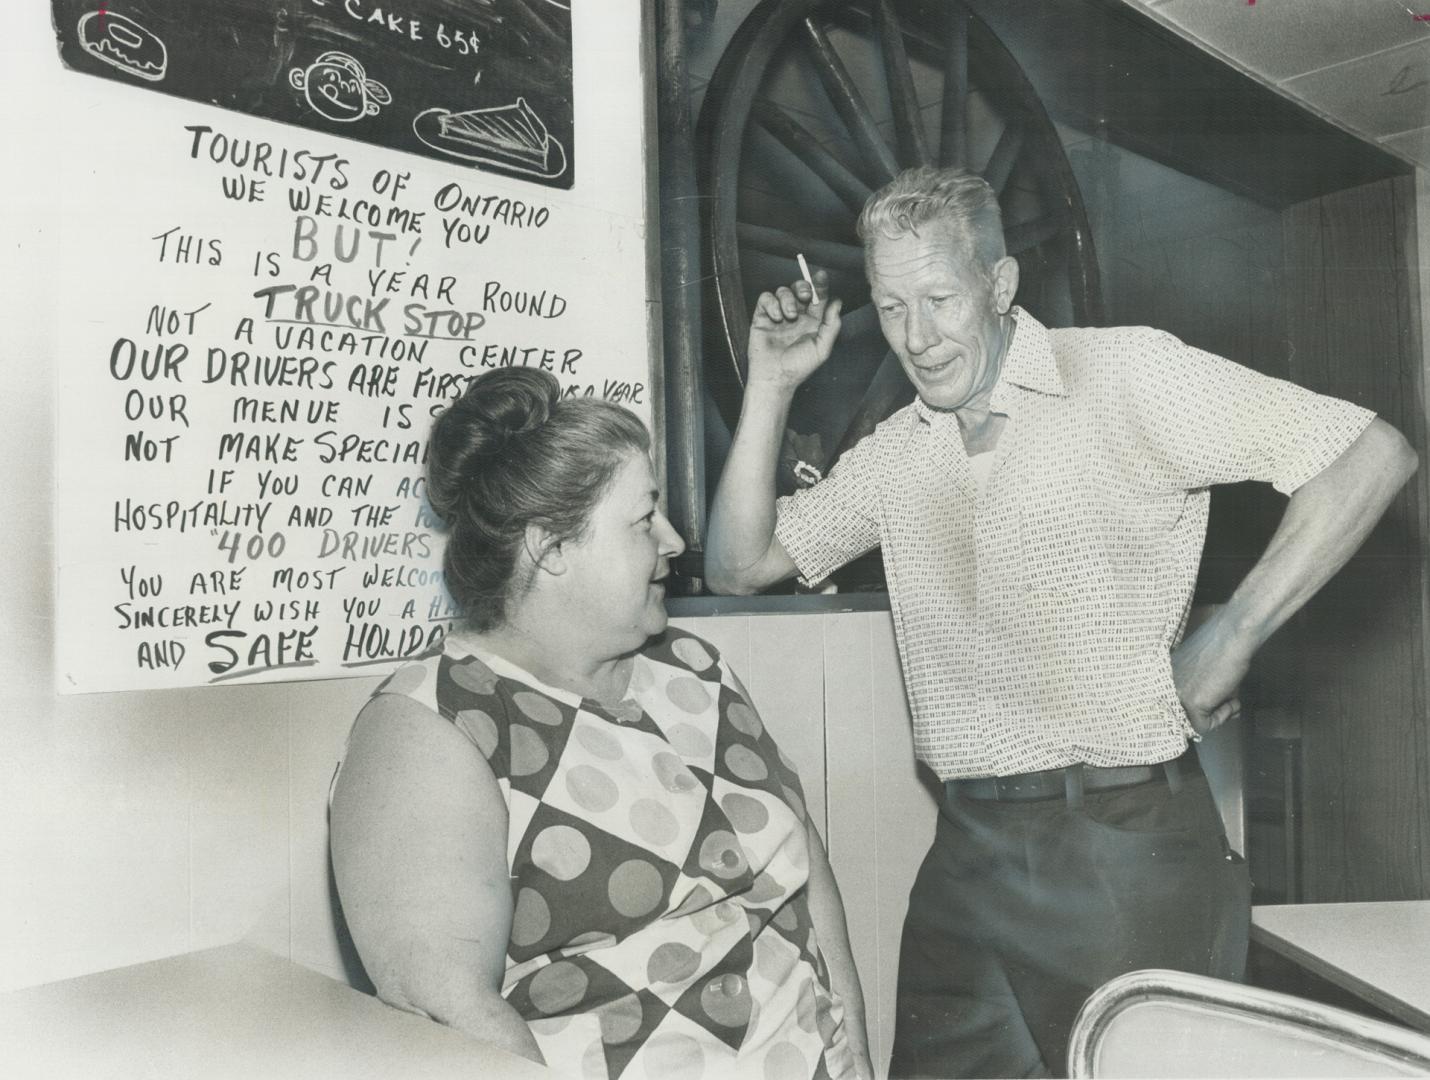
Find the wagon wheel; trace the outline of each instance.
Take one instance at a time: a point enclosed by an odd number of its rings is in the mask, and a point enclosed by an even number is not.
[[[738,416],[752,301],[761,292],[797,278],[796,252],[830,272],[832,294],[845,298],[844,328],[830,360],[801,388],[794,402],[780,473],[780,489],[790,491],[800,482],[790,467],[796,458],[825,472],[839,454],[914,395],[883,339],[864,277],[855,221],[866,197],[902,168],[925,163],[962,166],[979,172],[999,193],[1008,250],[1020,263],[1019,303],[1048,325],[1095,324],[1102,320],[1096,261],[1080,195],[1057,133],[1019,65],[983,22],[954,0],[761,0],[731,40],[717,67],[702,106],[697,144],[702,148],[702,215],[712,306],[720,315],[706,343],[706,383],[728,426]]]

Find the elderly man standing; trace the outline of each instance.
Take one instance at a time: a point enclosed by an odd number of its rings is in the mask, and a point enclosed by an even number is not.
[[[1014,305],[1019,266],[1004,250],[997,196],[976,175],[924,167],[904,173],[870,199],[859,220],[871,290],[884,334],[918,395],[844,455],[826,479],[788,498],[775,499],[775,465],[793,392],[828,356],[839,330],[839,305],[799,282],[757,300],[742,415],[712,510],[706,573],[716,591],[749,593],[796,574],[809,583],[881,545],[918,755],[945,783],[935,840],[912,889],[901,947],[894,1076],[1036,1076],[1063,1072],[1069,1026],[1092,988],[1127,969],[1167,967],[1239,979],[1244,964],[1249,910],[1245,867],[1229,855],[1218,815],[1189,743],[1238,713],[1237,690],[1257,649],[1347,561],[1418,463],[1403,437],[1368,411],[1250,371],[1150,328],[1049,329]],[[1182,640],[1205,533],[1210,485],[1257,478],[1291,496],[1269,548],[1217,615]]]

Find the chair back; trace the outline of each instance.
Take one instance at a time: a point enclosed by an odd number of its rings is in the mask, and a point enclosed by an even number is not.
[[[1203,737],[1197,745],[1197,752],[1203,772],[1207,779],[1213,800],[1220,814],[1229,846],[1240,855],[1245,855],[1247,838],[1247,816],[1245,792],[1245,772],[1244,731],[1241,718],[1237,718],[1223,724]]]
[[[1430,1076],[1430,1037],[1405,1028],[1289,995],[1202,976],[1163,970],[1142,970],[1119,976],[1092,993],[1074,1023],[1069,1046],[1069,1076],[1102,1080],[1120,1077],[1165,1078],[1196,1077],[1347,1077]]]

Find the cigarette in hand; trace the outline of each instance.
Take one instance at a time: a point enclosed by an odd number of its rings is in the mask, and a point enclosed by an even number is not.
[[[811,305],[821,303],[817,289],[811,275],[806,259],[802,253],[797,253],[796,256],[801,273],[805,281],[809,284],[812,294]]]

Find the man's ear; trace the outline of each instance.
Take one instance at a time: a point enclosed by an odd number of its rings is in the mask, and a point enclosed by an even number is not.
[[[994,264],[993,273],[993,294],[998,315],[1007,314],[1012,307],[1019,281],[1019,265],[1014,257],[1005,255]]]
[[[563,546],[561,540],[542,525],[535,523],[527,523],[524,535],[524,548],[526,556],[534,568],[558,576],[567,572]]]

